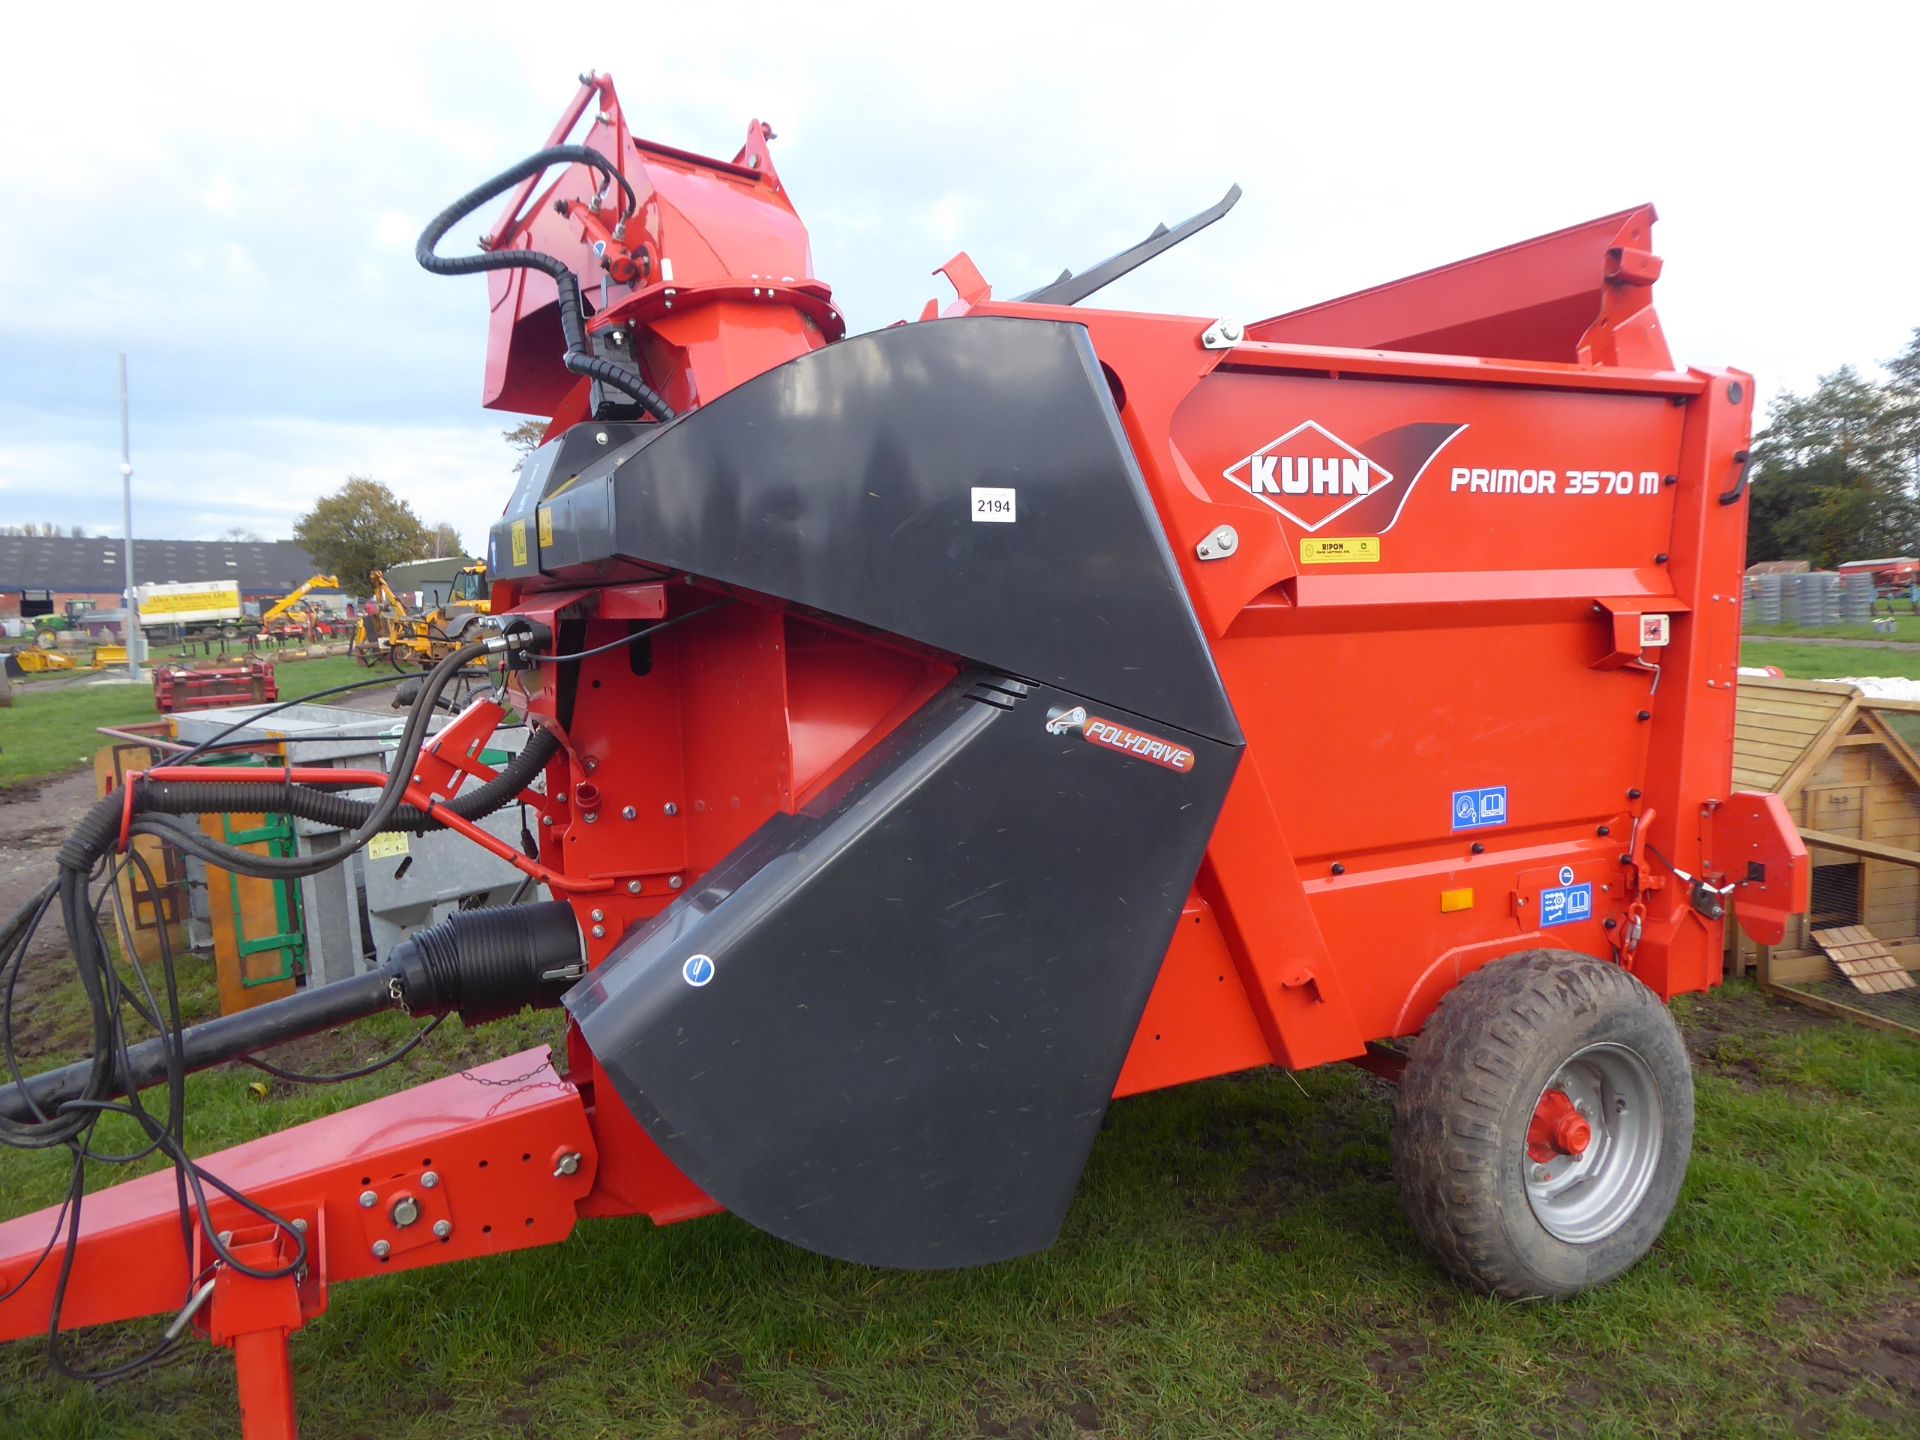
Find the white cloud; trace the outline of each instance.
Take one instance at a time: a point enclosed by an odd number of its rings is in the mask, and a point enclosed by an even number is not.
[[[62,511],[16,517],[115,524],[113,354],[133,355],[136,455],[152,521],[215,534],[238,516],[266,530],[354,470],[406,486],[427,519],[456,518],[473,543],[504,493],[503,418],[477,408],[487,323],[483,282],[425,277],[409,254],[417,229],[450,198],[541,143],[587,62],[614,72],[637,132],[684,148],[731,156],[751,116],[776,126],[775,160],[812,235],[815,263],[857,330],[887,323],[951,292],[929,272],[964,247],[1003,296],[1088,264],[1207,204],[1237,179],[1247,197],[1226,221],[1104,293],[1102,304],[1250,320],[1650,199],[1662,205],[1660,312],[1680,359],[1753,369],[1765,394],[1893,353],[1920,319],[1920,188],[1906,182],[1911,58],[1920,27],[1912,8],[1830,2],[1816,11],[1669,5],[1628,43],[1585,10],[1504,4],[1339,7],[979,4],[961,19],[919,6],[750,4],[687,12],[663,39],[529,23],[525,6],[472,3],[451,26],[439,12],[342,4],[314,14],[257,6],[163,8],[111,3],[11,16],[8,53],[43,60],[14,66],[0,94],[0,163],[8,217],[0,242],[0,518],[28,496]],[[84,95],[75,92],[67,55],[86,56]]]
[[[399,211],[389,210],[379,215],[375,229],[375,240],[382,247],[392,249],[411,249],[423,225],[416,219]]]
[[[211,445],[196,431],[135,435],[134,511],[136,535],[190,538],[215,536],[237,523],[272,537],[286,537],[298,517],[352,474],[378,479],[405,498],[426,523],[452,522],[476,554],[513,488],[512,456],[499,437],[504,424],[488,417],[468,426],[327,423],[298,417],[264,417],[237,423]],[[121,496],[116,433],[83,447],[0,445],[0,500],[11,519],[84,525],[91,533],[121,531]]]

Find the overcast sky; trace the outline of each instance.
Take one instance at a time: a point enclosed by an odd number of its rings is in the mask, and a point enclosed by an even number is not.
[[[1898,351],[1920,319],[1920,181],[1915,178],[1916,9],[1909,5],[1406,6],[1013,5],[409,6],[35,6],[11,14],[0,79],[0,522],[49,521],[119,532],[115,352],[131,356],[137,535],[211,539],[236,523],[278,539],[310,503],[352,473],[376,476],[478,546],[510,489],[509,417],[480,409],[486,282],[428,277],[411,259],[418,229],[452,197],[540,145],[587,67],[612,73],[636,134],[730,158],[753,116],[776,126],[775,159],[813,239],[816,267],[857,332],[913,315],[947,284],[928,273],[964,247],[1003,296],[1079,267],[1211,203],[1236,180],[1247,196],[1225,221],[1102,294],[1101,304],[1251,320],[1651,199],[1661,208],[1659,308],[1678,360],[1753,370],[1763,399],[1847,362],[1867,366]]]

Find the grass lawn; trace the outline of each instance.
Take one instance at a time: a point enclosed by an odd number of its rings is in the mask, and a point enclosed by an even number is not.
[[[54,685],[42,680],[28,684],[14,683],[12,706],[0,709],[0,790],[91,764],[93,753],[107,741],[96,733],[98,726],[122,726],[158,720],[150,684],[80,682]],[[346,655],[310,660],[277,659],[276,678],[283,701],[345,683],[379,677],[394,681],[401,677],[388,670],[367,670]]]
[[[1920,615],[1905,612],[1895,615],[1895,630],[1890,634],[1875,632],[1870,624],[1839,624],[1827,626],[1805,627],[1748,623],[1743,626],[1745,634],[1789,638],[1800,636],[1813,636],[1870,640],[1894,640],[1920,644]]]
[[[1753,667],[1776,666],[1792,678],[1818,679],[1851,676],[1900,676],[1920,679],[1920,650],[1862,648],[1842,646],[1796,644],[1789,641],[1748,641],[1741,645],[1741,665]]]
[[[1920,1436],[1920,1045],[1812,1016],[1739,984],[1676,1006],[1694,1057],[1699,1103],[1694,1165],[1667,1234],[1648,1260],[1609,1287],[1557,1306],[1518,1305],[1469,1294],[1425,1259],[1400,1212],[1388,1160],[1389,1088],[1352,1068],[1259,1073],[1120,1102],[1109,1115],[1059,1243],[1045,1255],[979,1270],[942,1274],[888,1272],[823,1260],[722,1216],[658,1231],[643,1219],[588,1222],[562,1247],[344,1285],[292,1345],[304,1433],[311,1437],[765,1437],[769,1440],[1148,1437],[1577,1436]],[[197,1341],[155,1372],[100,1390],[59,1381],[35,1340],[0,1348],[0,1437],[230,1437],[238,1426],[229,1356]],[[191,1078],[189,1146],[200,1155],[558,1035],[551,1013],[469,1032],[453,1021],[399,1067],[337,1088],[293,1087],[238,1068]],[[92,748],[91,726],[152,716],[145,689],[32,693],[0,717],[0,785],[68,768]],[[22,1009],[31,1070],[85,1052],[88,1022],[75,986],[37,983]],[[1920,675],[1902,653],[1759,642],[1742,659],[1809,676],[1859,670]],[[286,1063],[329,1070],[384,1054],[408,1032],[390,1015],[290,1048]],[[0,1152],[0,1217],[55,1201],[66,1156]],[[283,666],[283,696],[369,675],[343,659]],[[89,1364],[151,1344],[158,1322],[86,1334]],[[189,1015],[209,1014],[214,1000],[205,961],[186,964]]]
[[[1474,1296],[1445,1279],[1415,1246],[1390,1183],[1386,1087],[1347,1067],[1227,1080],[1122,1102],[1110,1114],[1060,1242],[1042,1257],[951,1274],[894,1273],[831,1262],[779,1243],[726,1216],[657,1231],[644,1220],[590,1221],[559,1248],[338,1287],[330,1311],[293,1341],[305,1434],[335,1436],[1029,1437],[1429,1436],[1498,1435],[1879,1436],[1920,1433],[1920,1047],[1895,1037],[1824,1022],[1739,985],[1678,1007],[1696,1059],[1700,1120],[1691,1175],[1667,1234],[1650,1259],[1611,1286],[1560,1306],[1515,1305]],[[225,1436],[237,1425],[228,1357],[200,1343],[158,1373],[99,1391],[54,1380],[31,1341],[0,1350],[8,1437]],[[379,1082],[251,1096],[244,1071],[197,1077],[193,1121],[202,1152],[376,1093]],[[501,1052],[551,1029],[550,1018],[468,1036],[451,1024],[393,1084],[435,1073],[451,1048]],[[0,1168],[0,1214],[50,1201],[63,1168],[56,1156],[9,1156]],[[367,1056],[402,1033],[394,1021],[361,1041]],[[94,1343],[151,1336],[151,1325]]]

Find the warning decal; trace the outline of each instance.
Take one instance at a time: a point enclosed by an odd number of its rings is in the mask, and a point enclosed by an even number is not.
[[[1593,917],[1593,887],[1591,883],[1544,889],[1540,897],[1539,925],[1543,928],[1589,920]]]
[[[1496,786],[1453,792],[1451,802],[1451,828],[1455,831],[1506,825],[1508,817],[1507,786]]]

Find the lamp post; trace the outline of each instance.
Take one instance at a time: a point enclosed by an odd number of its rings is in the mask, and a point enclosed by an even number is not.
[[[129,677],[137,682],[140,678],[140,661],[137,642],[136,600],[134,589],[133,539],[131,515],[131,474],[127,377],[127,357],[123,351],[119,356],[119,394],[122,443],[123,518],[125,595],[125,644]]]

